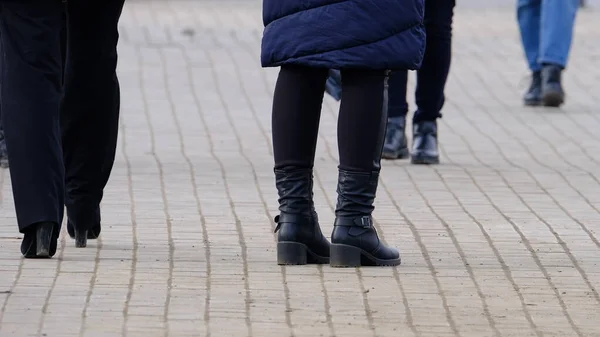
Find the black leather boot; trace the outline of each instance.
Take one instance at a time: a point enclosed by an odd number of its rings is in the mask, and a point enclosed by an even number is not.
[[[50,258],[55,255],[57,248],[57,242],[59,235],[59,230],[57,224],[50,222],[43,222],[32,225],[24,234],[24,237],[21,244],[21,253],[26,258]]]
[[[386,129],[385,140],[382,155],[383,158],[388,159],[401,159],[408,158],[409,152],[405,132],[406,119],[405,116],[388,118]]]
[[[322,233],[318,221],[318,217],[314,207],[313,198],[313,184],[312,169],[290,169],[288,170],[275,170],[276,186],[278,190],[280,215],[274,218],[277,225],[275,231],[278,235],[277,252],[278,265],[325,264],[329,262],[329,243]]]
[[[543,106],[552,107],[558,107],[564,103],[565,94],[561,82],[561,77],[562,69],[559,65],[547,64],[543,66],[541,74],[541,98]]]
[[[532,73],[531,82],[530,86],[523,98],[525,106],[540,106],[542,99],[542,82],[541,71],[537,71]]]
[[[375,171],[370,173],[358,172],[351,172],[340,170],[338,181],[338,199],[336,209],[336,218],[332,235],[332,239],[330,263],[332,267],[384,266],[395,266],[401,263],[399,252],[395,249],[387,246],[380,240],[374,227],[371,215],[374,208],[373,205],[378,184],[379,173]]]
[[[420,121],[422,122],[415,123],[413,127],[413,144],[411,156],[411,160],[412,164],[439,164],[438,140],[437,125],[437,121]]]

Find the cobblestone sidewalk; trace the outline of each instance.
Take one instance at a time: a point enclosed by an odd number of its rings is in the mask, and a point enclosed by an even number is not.
[[[102,337],[107,336],[345,336],[462,336],[466,337],[507,336],[600,336],[600,132],[600,12],[592,7],[580,13],[571,64],[564,78],[569,100],[563,110],[523,109],[520,99],[527,73],[519,43],[512,6],[487,7],[464,1],[457,10],[453,66],[440,133],[443,165],[419,168],[404,162],[385,162],[376,213],[378,229],[386,241],[402,249],[403,265],[397,268],[371,268],[340,270],[314,266],[282,268],[276,265],[272,218],[276,213],[276,192],[273,185],[270,134],[270,105],[277,69],[262,70],[258,62],[261,30],[260,1],[204,0],[128,1],[123,15],[120,60],[123,105],[118,157],[105,198],[102,238],[80,251],[63,233],[59,255],[50,261],[24,260],[20,258],[8,172],[0,172],[0,336]],[[326,97],[320,132],[315,195],[325,232],[329,234],[333,220],[337,156],[335,131],[337,103]]]

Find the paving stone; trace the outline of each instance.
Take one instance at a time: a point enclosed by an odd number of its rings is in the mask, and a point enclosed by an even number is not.
[[[63,228],[59,252],[52,261],[21,260],[8,171],[0,171],[0,337],[17,336],[400,336],[600,336],[600,265],[600,169],[600,118],[598,112],[600,77],[600,19],[597,0],[579,13],[572,55],[564,78],[568,99],[561,110],[522,107],[521,97],[528,74],[518,38],[513,0],[460,0],[456,12],[453,62],[440,129],[442,165],[429,167],[413,166],[404,161],[384,163],[375,214],[380,235],[403,252],[403,265],[396,268],[331,269],[327,266],[277,267],[272,217],[278,212],[273,184],[270,109],[277,69],[260,69],[261,2],[257,0],[128,0],[122,17],[119,70],[122,89],[122,117],[117,158],[103,204],[103,236],[83,250],[76,249]],[[317,155],[315,198],[325,234],[331,231],[335,201],[337,102],[325,97]],[[413,74],[408,87],[414,91]],[[407,97],[414,108],[413,94]]]

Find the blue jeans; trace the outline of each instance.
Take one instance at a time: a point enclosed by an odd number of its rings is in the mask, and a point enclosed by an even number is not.
[[[542,65],[547,63],[558,65],[564,68],[566,67],[572,40],[574,24],[577,10],[580,4],[580,0],[517,0],[517,15],[521,36],[523,46],[530,70],[533,72],[540,70]]]

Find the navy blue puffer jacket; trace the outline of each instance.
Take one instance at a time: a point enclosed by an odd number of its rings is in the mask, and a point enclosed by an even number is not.
[[[424,0],[263,0],[263,19],[265,27],[262,43],[261,62],[263,67],[271,67],[285,65],[300,65],[333,69],[356,68],[379,69],[419,69],[425,48],[425,34],[423,26]]]

